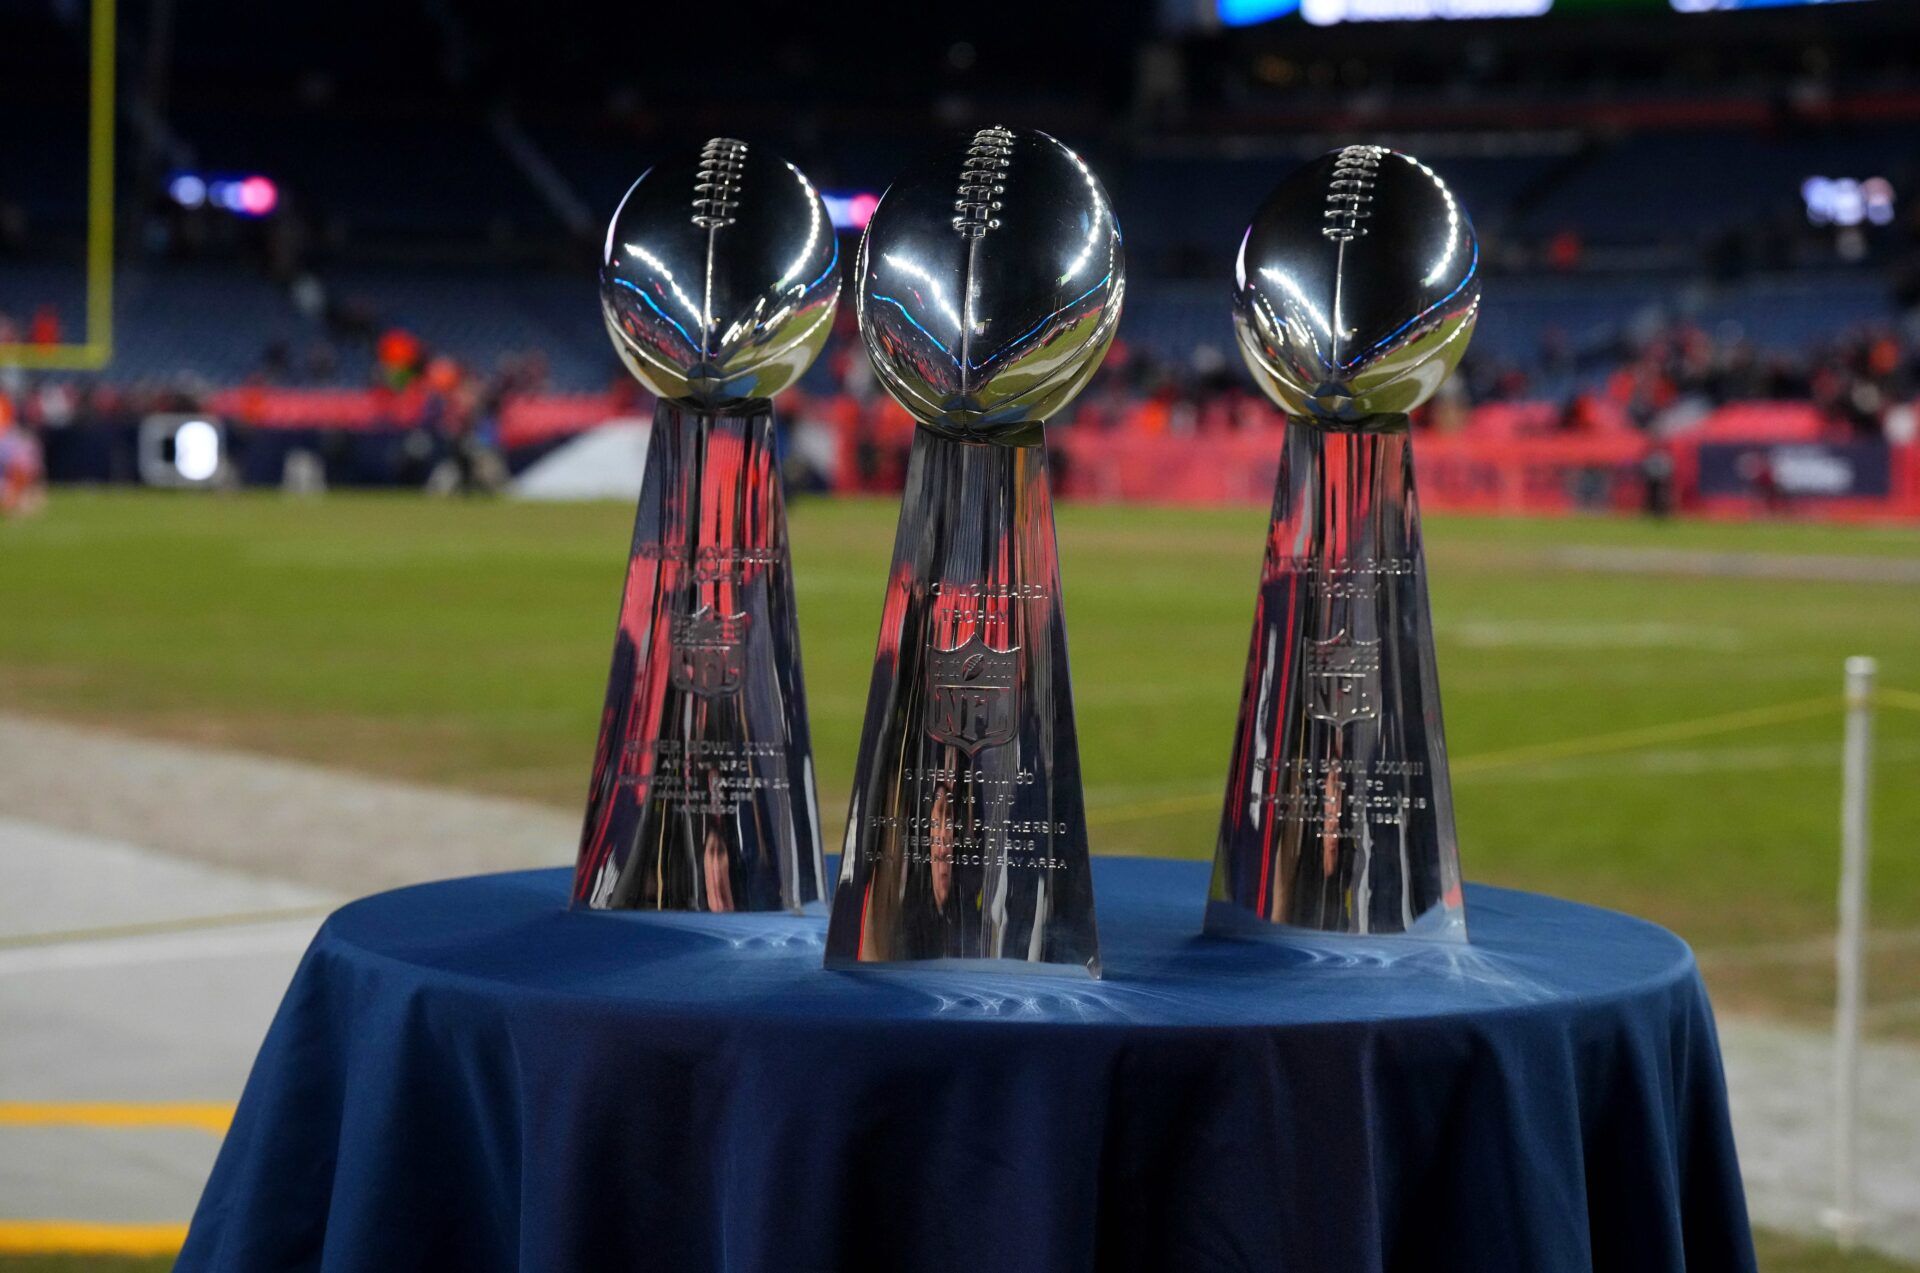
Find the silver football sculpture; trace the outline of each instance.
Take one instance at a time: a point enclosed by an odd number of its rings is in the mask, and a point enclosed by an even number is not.
[[[603,315],[618,354],[643,385],[662,398],[707,411],[773,395],[802,376],[829,336],[839,293],[837,237],[820,194],[798,168],[754,144],[716,137],[693,154],[654,166],[629,189],[611,220],[604,245],[599,280]]]
[[[1284,181],[1261,206],[1244,236],[1236,266],[1234,316],[1240,350],[1263,390],[1288,414],[1309,424],[1352,427],[1379,417],[1404,415],[1428,399],[1463,356],[1478,314],[1480,287],[1478,244],[1470,220],[1443,180],[1414,157],[1376,146],[1351,146],[1323,155]]]
[[[856,264],[856,303],[860,329],[876,373],[886,389],[926,427],[971,440],[1030,440],[1033,426],[1060,410],[1091,379],[1117,327],[1124,292],[1125,258],[1109,197],[1080,155],[1044,132],[991,127],[940,153],[886,191],[864,232]]]

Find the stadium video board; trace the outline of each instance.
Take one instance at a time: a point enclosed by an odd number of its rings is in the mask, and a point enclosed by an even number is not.
[[[1837,3],[1862,3],[1868,0],[1215,0],[1215,15],[1224,26],[1245,26],[1293,16],[1315,25],[1334,25],[1346,22],[1444,20],[1539,17],[1545,15],[1695,13],[1766,9]]]

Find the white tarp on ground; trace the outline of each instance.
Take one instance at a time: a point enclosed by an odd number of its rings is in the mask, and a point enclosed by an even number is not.
[[[555,500],[636,499],[640,490],[651,422],[639,419],[617,419],[578,434],[516,476],[507,487],[510,495],[517,498]]]

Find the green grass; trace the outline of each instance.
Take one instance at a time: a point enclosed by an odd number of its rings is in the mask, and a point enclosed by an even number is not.
[[[604,680],[631,511],[614,505],[536,505],[340,495],[317,501],[61,493],[43,517],[0,529],[0,705],[154,735],[209,741],[572,807],[583,794]],[[1885,684],[1920,691],[1920,589],[1910,584],[1582,573],[1555,566],[1550,550],[1571,544],[1920,558],[1920,532],[1876,528],[1431,518],[1428,526],[1435,616],[1466,873],[1626,908],[1671,925],[1709,952],[1831,929],[1835,892],[1840,662],[1849,653],[1878,654]],[[1059,534],[1095,850],[1200,857],[1210,854],[1250,621],[1264,512],[1062,507]],[[823,811],[832,830],[843,813],[896,510],[890,501],[811,502],[793,508],[792,528]],[[1874,914],[1881,927],[1920,927],[1920,785],[1909,780],[1920,751],[1920,711],[1880,713]],[[1552,760],[1516,752],[1824,696],[1833,707],[1812,717]],[[1740,1006],[1813,1014],[1827,1003],[1824,962],[1759,969],[1709,960],[1716,996]],[[1875,972],[1876,993],[1910,1001],[1920,994],[1920,961],[1889,958]]]
[[[1914,1266],[1871,1253],[1857,1252],[1843,1254],[1828,1242],[1805,1239],[1765,1230],[1755,1230],[1756,1250],[1760,1273],[1908,1273]]]

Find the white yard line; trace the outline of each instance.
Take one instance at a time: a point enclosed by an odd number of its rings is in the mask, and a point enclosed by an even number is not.
[[[1815,962],[1831,963],[1835,956],[1835,933],[1830,932],[1816,936],[1759,944],[1748,943],[1696,950],[1696,959],[1705,968],[1763,965],[1786,965]],[[1920,949],[1920,929],[1877,929],[1868,934],[1867,949],[1871,953]]]
[[[1833,554],[1812,554],[1617,547],[1585,545],[1539,549],[1535,559],[1566,569],[1610,573],[1777,579],[1813,582],[1920,585],[1920,561],[1912,557]]]
[[[1461,619],[1442,626],[1441,636],[1468,648],[1582,650],[1652,650],[1675,649],[1729,652],[1745,647],[1746,637],[1738,628],[1651,621],[1598,622],[1554,619],[1481,619]]]

